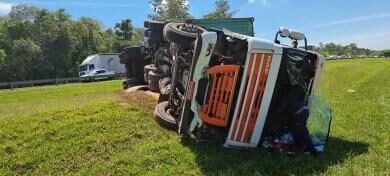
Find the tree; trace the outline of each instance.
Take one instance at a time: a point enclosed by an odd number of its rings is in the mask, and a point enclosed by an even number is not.
[[[14,40],[12,44],[13,45],[13,49],[11,54],[7,57],[6,63],[8,67],[8,77],[13,79],[11,80],[25,80],[34,79],[34,69],[32,66],[36,63],[38,59],[40,59],[41,52],[40,48],[36,43],[29,39],[20,39],[18,40]]]
[[[133,27],[132,22],[130,19],[124,19],[126,20],[122,20],[120,23],[116,23],[115,28],[115,34],[121,37],[125,40],[131,40],[132,35],[133,31]]]
[[[386,57],[390,57],[390,50],[387,50],[383,51],[383,56]]]
[[[12,20],[24,21],[29,20],[34,20],[39,10],[38,8],[31,6],[23,4],[19,4],[14,6],[13,7],[12,5],[11,10],[8,15]]]
[[[130,19],[123,20],[114,28],[105,31],[100,22],[94,19],[86,17],[82,17],[78,20],[73,20],[69,14],[63,9],[52,11],[24,5],[18,5],[13,7],[8,16],[0,18],[0,82],[11,81],[37,79],[48,79],[58,77],[72,77],[78,75],[78,65],[89,55],[97,53],[118,52],[124,47],[139,44],[143,34],[143,30],[139,29],[133,29]]]
[[[5,50],[1,49],[0,50],[0,65],[3,63],[6,57],[6,55]]]
[[[230,11],[230,7],[228,1],[226,0],[217,0],[215,3],[216,8],[215,11],[208,14],[203,17],[203,18],[208,19],[219,19],[228,18],[232,18],[236,12],[237,11]]]
[[[149,3],[152,9],[152,11],[153,13],[148,15],[148,19],[149,18],[153,20],[162,20],[165,12],[166,10],[166,2],[165,0],[151,0]],[[164,1],[164,4],[163,2]]]
[[[191,17],[188,11],[189,11],[189,5],[188,0],[151,0],[150,3],[153,13],[147,16],[151,19],[156,20],[165,20],[180,21],[184,21],[187,19],[191,18]]]
[[[377,55],[378,51],[373,51],[369,49],[364,48],[360,48],[356,45],[358,44],[353,43],[343,46],[344,45],[337,44],[330,42],[332,43],[325,43],[327,44],[321,43],[319,43],[319,46],[315,48],[315,52],[316,51],[327,57],[334,55],[338,56],[353,57],[367,57]]]

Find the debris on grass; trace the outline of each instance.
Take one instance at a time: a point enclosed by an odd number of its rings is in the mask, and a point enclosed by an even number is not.
[[[356,91],[357,90],[349,89],[346,91],[350,93],[355,93]]]

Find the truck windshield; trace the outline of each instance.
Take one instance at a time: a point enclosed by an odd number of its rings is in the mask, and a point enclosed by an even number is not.
[[[83,65],[79,67],[80,72],[81,71],[85,71],[88,70],[88,65]]]

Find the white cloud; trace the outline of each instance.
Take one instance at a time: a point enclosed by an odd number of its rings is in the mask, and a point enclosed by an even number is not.
[[[252,3],[259,2],[263,5],[267,5],[268,4],[268,0],[248,0],[248,3]]]
[[[314,29],[316,29],[321,28],[334,26],[344,24],[354,23],[358,22],[371,20],[373,19],[377,19],[381,18],[390,17],[390,13],[381,13],[379,14],[374,14],[365,16],[350,18],[348,19],[338,20],[326,23],[316,25],[312,27],[309,28]]]
[[[0,2],[0,15],[4,15],[9,13],[11,9],[11,7],[15,4],[4,2]]]
[[[21,0],[19,1],[20,3],[31,4],[43,5],[50,6],[62,6],[67,5],[71,6],[94,7],[109,7],[122,8],[135,7],[138,6],[133,3],[115,3],[105,2],[85,1],[68,1],[70,0],[64,1],[53,1],[33,0]]]

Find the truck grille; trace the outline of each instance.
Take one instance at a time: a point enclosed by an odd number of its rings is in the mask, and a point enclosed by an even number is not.
[[[228,135],[229,140],[244,143],[249,143],[251,139],[256,123],[261,105],[268,76],[272,59],[272,53],[251,53],[250,57],[243,75],[240,88],[236,106],[230,131],[229,136]],[[266,118],[265,116],[260,118]]]
[[[201,107],[199,113],[200,118],[207,124],[213,125],[221,127],[226,127],[228,123],[229,116],[233,101],[236,86],[237,78],[239,74],[240,66],[238,65],[220,65],[212,67],[208,70],[212,83],[209,94],[207,104],[202,106]]]

